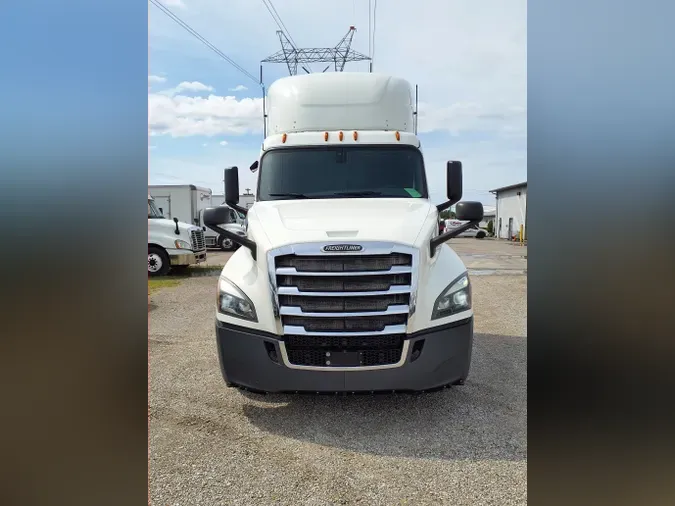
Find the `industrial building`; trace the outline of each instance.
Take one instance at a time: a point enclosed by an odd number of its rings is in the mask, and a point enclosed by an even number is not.
[[[527,190],[527,182],[520,183],[491,190],[490,193],[494,194],[496,199],[495,234],[496,238],[512,240],[519,235],[521,224],[523,227],[523,233],[524,239],[527,239],[526,224],[527,210],[526,212]]]

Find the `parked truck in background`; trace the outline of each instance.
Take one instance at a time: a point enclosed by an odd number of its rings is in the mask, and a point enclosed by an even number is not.
[[[227,385],[257,392],[331,392],[426,391],[463,383],[469,373],[472,353],[473,321],[471,286],[466,266],[445,241],[483,219],[482,203],[462,201],[462,163],[455,161],[446,163],[447,201],[437,206],[430,202],[426,171],[416,128],[411,86],[406,81],[385,75],[343,72],[286,77],[271,84],[266,99],[266,135],[259,159],[250,168],[259,171],[255,203],[249,210],[238,206],[239,190],[237,167],[225,171],[226,204],[247,214],[247,237],[237,236],[219,227],[228,211],[222,206],[204,211],[205,225],[242,245],[231,257],[219,277],[216,313],[216,342],[222,375]],[[439,212],[456,204],[456,216],[469,224],[439,235]]]
[[[184,267],[206,261],[206,250],[203,230],[199,227],[181,222],[175,217],[171,220],[164,217],[156,205],[153,197],[149,193],[148,198],[148,275],[153,276],[162,276],[167,274],[172,267]]]
[[[176,217],[180,222],[186,223],[199,226],[199,215],[201,210],[212,207],[212,190],[208,188],[200,187],[193,185],[148,185],[149,194],[153,196],[156,205],[162,215],[166,218],[171,220]]]
[[[206,246],[210,248],[219,248],[224,251],[232,251],[238,248],[238,244],[228,237],[212,230],[206,227],[203,221],[203,215],[205,208],[199,211],[198,220],[198,224],[204,230]],[[224,217],[227,220],[217,226],[242,236],[246,236],[245,227],[245,216],[227,205],[228,204],[221,204],[229,210]]]

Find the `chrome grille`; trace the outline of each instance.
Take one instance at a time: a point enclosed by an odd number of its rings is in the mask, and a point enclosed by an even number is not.
[[[191,236],[191,240],[193,251],[201,251],[205,249],[205,239],[203,230],[199,229],[195,229],[190,232]]]
[[[375,275],[359,277],[360,276],[342,276],[338,277],[328,276],[323,277],[313,276],[278,276],[277,280],[278,286],[289,287],[296,287],[302,292],[355,292],[386,291],[395,285],[410,285],[411,279],[411,274],[396,274],[394,275]]]
[[[386,255],[359,255],[307,256],[285,255],[277,258],[277,268],[293,268],[297,271],[302,272],[348,272],[371,271],[388,271],[394,266],[405,266],[410,265],[411,260],[410,255],[397,253]]]
[[[331,358],[344,353],[358,352],[359,358],[353,360],[357,367],[391,367],[402,363],[408,318],[414,307],[415,272],[417,252],[407,247],[380,243],[363,245],[363,251],[358,253],[320,253],[322,244],[290,246],[269,254],[270,273],[284,337],[282,341],[290,367],[331,367]]]

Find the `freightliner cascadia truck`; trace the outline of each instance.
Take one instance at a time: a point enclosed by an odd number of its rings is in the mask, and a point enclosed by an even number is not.
[[[431,202],[420,141],[416,134],[416,100],[408,81],[386,75],[344,72],[293,76],[277,80],[269,88],[264,105],[265,136],[259,159],[249,168],[257,174],[256,201],[249,210],[238,205],[238,168],[232,167],[225,170],[226,203],[247,215],[246,237],[220,229],[227,207],[204,210],[205,225],[241,245],[222,270],[217,286],[216,339],[221,371],[227,385],[258,393],[282,392],[355,393],[434,390],[464,383],[469,373],[472,353],[473,323],[471,284],[465,264],[445,242],[478,223],[484,215],[481,202],[462,202],[462,163],[454,160],[446,164],[447,201],[437,206]],[[468,223],[439,236],[439,212],[454,205],[457,218]]]

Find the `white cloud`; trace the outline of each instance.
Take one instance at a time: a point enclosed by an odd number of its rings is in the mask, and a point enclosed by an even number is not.
[[[149,150],[153,150],[156,149],[157,146],[153,145],[149,145],[148,148]]]
[[[208,145],[208,143],[203,143],[203,147],[207,147]]]
[[[222,146],[225,146],[229,144],[227,141],[223,140],[222,142],[221,140],[219,144]]]
[[[185,92],[193,92],[193,94],[198,94],[204,92],[210,92],[215,91],[213,87],[202,83],[197,81],[187,82],[189,81],[183,81],[175,87],[162,90],[158,92],[159,94],[172,97],[180,93],[185,94]]]
[[[149,111],[149,129],[151,135],[169,135],[173,137],[184,137],[198,135],[210,136],[235,135],[258,133],[262,131],[262,99],[257,99],[246,98],[239,100],[231,96],[219,96],[211,94],[207,97],[193,97],[182,95],[169,96],[159,93],[150,93],[148,97]]]
[[[240,84],[233,88],[230,88],[229,91],[237,92],[242,91],[248,90],[249,89],[245,86]]]
[[[175,88],[176,92],[186,91],[212,91],[215,89],[211,86],[209,86],[197,81],[189,82],[186,81],[182,82]]]
[[[166,80],[166,78],[161,76],[153,75],[149,75],[148,78],[148,83],[164,83]]]

